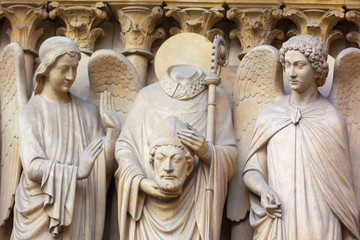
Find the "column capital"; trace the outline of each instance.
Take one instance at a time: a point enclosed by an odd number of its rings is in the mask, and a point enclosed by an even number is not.
[[[328,49],[332,41],[343,37],[343,33],[339,30],[333,30],[333,28],[339,20],[344,19],[344,8],[336,7],[328,9],[300,9],[292,6],[284,8],[284,18],[288,18],[293,21],[296,25],[298,29],[292,29],[288,32],[288,36],[292,36],[306,34],[310,34],[317,37],[325,43]]]
[[[94,50],[95,43],[99,36],[104,36],[104,32],[102,28],[98,27],[107,17],[107,13],[105,9],[106,5],[102,2],[99,2],[92,6],[66,6],[62,5],[57,2],[51,2],[49,5],[51,9],[49,16],[52,20],[58,17],[65,23],[65,27],[61,27],[57,29],[57,35],[65,36],[75,41],[79,46],[81,50],[86,53],[92,53]]]
[[[279,29],[274,29],[275,26],[278,19],[282,18],[282,10],[278,8],[267,8],[269,9],[253,8],[247,9],[231,8],[227,13],[227,18],[235,22],[238,27],[230,32],[230,38],[233,39],[238,38],[241,44],[242,50],[243,51],[239,54],[239,58],[242,58],[248,51],[257,46],[266,44],[270,44],[276,39],[283,39],[284,35],[283,31]]]
[[[6,5],[4,4],[0,6],[0,18],[3,17],[7,18],[9,20],[11,29],[6,30],[11,42],[18,42],[24,49],[24,51],[37,55],[37,51],[35,49],[37,41],[43,33],[43,27],[39,27],[42,22],[48,17],[48,13],[42,8],[45,6],[34,4],[30,4]]]
[[[170,28],[170,34],[173,35],[184,32],[191,32],[199,34],[207,38],[212,41],[217,34],[224,36],[224,32],[220,29],[216,28],[212,29],[214,25],[224,18],[225,11],[223,7],[216,7],[208,9],[202,8],[181,8],[170,6],[164,7],[166,17],[172,17],[175,21],[179,23],[180,27],[181,28],[175,27]]]
[[[157,39],[166,37],[165,30],[161,27],[156,26],[162,21],[160,21],[163,16],[163,9],[157,6],[152,8],[136,6],[129,7],[122,8],[116,9],[116,16],[121,26],[121,30],[120,35],[122,41],[124,45],[124,49],[123,54],[126,55],[132,54],[136,54],[144,56],[149,59],[149,60],[153,58],[153,54],[149,51],[153,42]]]
[[[359,30],[360,28],[360,11],[352,10],[346,13],[346,19],[351,22],[355,23],[357,26]],[[346,39],[349,41],[354,42],[358,44],[358,47],[360,47],[360,30],[356,31],[352,31],[348,33],[347,32]]]

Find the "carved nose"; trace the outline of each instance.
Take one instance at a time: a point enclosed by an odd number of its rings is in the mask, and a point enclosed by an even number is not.
[[[292,67],[291,66],[290,71],[289,77],[293,78],[296,77],[296,73],[294,67]]]
[[[174,169],[172,165],[172,163],[170,158],[167,158],[165,163],[164,170],[165,172],[169,173],[173,171]]]
[[[74,78],[73,72],[72,69],[69,69],[69,70],[66,75],[66,79],[69,80],[73,80]]]

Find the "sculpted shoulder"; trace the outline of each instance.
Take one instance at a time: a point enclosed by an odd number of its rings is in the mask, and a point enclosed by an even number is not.
[[[162,91],[161,87],[159,82],[156,82],[141,89],[138,93],[136,97],[136,101],[148,101],[155,98],[157,94],[161,93]]]
[[[277,115],[279,111],[282,111],[288,107],[289,99],[289,95],[285,95],[287,96],[282,96],[280,99],[275,102],[268,105],[260,112],[259,119],[263,118],[267,118],[273,116],[273,115]]]
[[[39,95],[36,95],[30,99],[23,107],[20,112],[20,123],[24,120],[34,117],[38,116],[40,112],[41,100]]]

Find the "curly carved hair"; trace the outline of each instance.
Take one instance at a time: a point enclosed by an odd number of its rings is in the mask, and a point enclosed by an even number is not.
[[[171,146],[179,148],[185,151],[185,156],[188,166],[192,164],[193,164],[194,156],[194,154],[187,148],[181,145],[169,143],[168,144],[164,144],[158,145],[155,146],[151,149],[150,154],[149,162],[152,167],[154,166],[154,159],[157,149],[162,146]]]
[[[312,68],[320,75],[316,78],[316,82],[319,87],[324,85],[328,74],[329,68],[327,61],[328,52],[326,47],[324,43],[319,39],[311,35],[298,35],[300,36],[295,36],[291,38],[281,46],[283,47],[280,50],[280,60],[282,63],[284,70],[285,68],[285,55],[287,51],[293,50],[301,52],[305,56],[312,66]]]

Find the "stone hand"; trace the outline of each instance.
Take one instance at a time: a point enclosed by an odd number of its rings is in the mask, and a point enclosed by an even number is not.
[[[102,94],[101,92],[100,101],[100,114],[102,121],[107,129],[108,128],[120,129],[121,125],[120,120],[115,110],[115,107],[113,98],[110,92],[106,91],[105,90]]]
[[[102,138],[98,138],[92,142],[88,146],[84,151],[79,166],[78,165],[77,178],[78,180],[87,178],[90,174],[92,170],[95,161],[103,149],[103,143]]]
[[[281,207],[281,202],[279,199],[278,195],[269,187],[261,194],[261,204],[262,206],[265,210],[268,216],[272,218],[277,218],[275,217],[281,218],[281,210],[280,205]]]
[[[145,178],[143,178],[140,183],[140,190],[149,195],[153,197],[166,199],[171,198],[175,198],[179,196],[178,194],[174,194],[170,192],[168,193],[164,192],[164,191],[159,189],[159,187],[154,180]]]
[[[203,136],[195,129],[189,124],[185,126],[189,129],[183,129],[177,132],[177,134],[181,142],[192,150],[194,151],[194,152],[200,159],[205,160],[210,160],[209,146],[205,140],[204,136]]]

